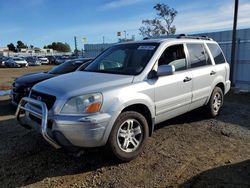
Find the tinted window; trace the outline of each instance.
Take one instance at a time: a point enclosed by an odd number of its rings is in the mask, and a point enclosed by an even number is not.
[[[212,64],[211,63],[211,61],[205,49],[203,44],[187,44],[188,51],[189,53],[190,63],[190,67],[192,68],[208,65]]]
[[[129,44],[124,44],[116,45],[110,48],[105,51],[94,60],[93,60],[91,64],[84,69],[84,71],[97,72],[109,73],[116,74],[137,75],[138,74],[143,70],[149,61],[156,50],[159,44],[157,43],[133,43]]]
[[[217,44],[208,43],[208,45],[207,43],[209,49],[211,52],[215,62],[215,64],[219,64],[227,62],[226,61],[221,50]]]
[[[50,69],[49,73],[54,74],[63,74],[75,71],[80,65],[83,65],[81,64],[87,61],[82,61],[82,63],[74,61],[67,61],[55,67],[51,70]]]
[[[21,61],[25,59],[19,58],[13,58],[13,60],[17,61]]]
[[[163,53],[160,58],[158,62],[158,66],[163,65],[173,65],[175,67],[175,71],[185,70],[186,68],[186,57],[184,51],[184,47],[181,43],[181,45],[174,45],[167,48]]]

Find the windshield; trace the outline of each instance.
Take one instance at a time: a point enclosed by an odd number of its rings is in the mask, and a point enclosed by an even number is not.
[[[75,61],[67,61],[62,64],[59,65],[50,70],[48,73],[53,74],[63,74],[75,71],[84,61],[77,60]]]
[[[153,55],[159,45],[158,43],[133,43],[131,44],[124,44],[116,45],[110,48],[105,51],[99,56],[94,60],[93,59],[92,63],[85,68],[84,71],[95,72],[99,72],[116,74],[135,75],[141,73]]]

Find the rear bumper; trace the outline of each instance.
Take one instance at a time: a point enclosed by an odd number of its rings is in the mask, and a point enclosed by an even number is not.
[[[103,113],[84,117],[82,116],[77,116],[61,115],[49,116],[48,111],[46,106],[43,102],[32,99],[26,97],[21,100],[18,106],[16,114],[17,119],[21,125],[27,128],[32,128],[40,132],[43,136],[46,141],[56,148],[65,147],[70,147],[74,146],[79,147],[96,147],[105,145],[107,139],[105,136],[105,132],[111,118],[110,114]],[[29,104],[33,104],[41,108],[40,112],[32,108]],[[23,118],[20,117],[22,113]]]

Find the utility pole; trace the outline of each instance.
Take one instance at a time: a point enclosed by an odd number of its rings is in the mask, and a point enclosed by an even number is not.
[[[75,35],[74,37],[75,49],[76,56],[78,57],[77,43],[77,39]]]
[[[236,45],[236,41],[237,29],[237,25],[238,9],[238,0],[235,0],[234,15],[233,31],[232,36],[232,41],[231,56],[230,73],[230,78],[232,87],[233,86],[235,86],[234,79],[234,73],[235,61]]]
[[[127,38],[127,34],[126,30],[124,30],[125,38],[126,40]]]
[[[105,42],[105,37],[103,35],[103,45]]]

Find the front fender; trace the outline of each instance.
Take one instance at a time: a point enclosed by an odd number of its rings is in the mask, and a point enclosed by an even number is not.
[[[132,106],[130,105],[140,104],[145,105],[149,110],[151,114],[152,119],[153,118],[155,117],[155,113],[154,102],[148,95],[141,93],[129,93],[122,95],[118,96],[114,101],[113,99],[113,104],[109,107],[108,112],[111,113],[116,112],[120,112],[127,107]]]
[[[152,120],[155,116],[155,113],[154,102],[151,97],[143,93],[139,93],[129,92],[131,93],[127,93],[121,94],[112,99],[110,103],[109,104],[108,108],[105,108],[105,112],[111,114],[112,117],[105,131],[103,140],[106,142],[104,143],[106,143],[109,137],[111,131],[116,120],[122,111],[127,107],[132,106],[130,105],[140,104],[145,105],[149,110],[151,114],[151,116]],[[107,105],[108,101],[107,103],[104,105]]]

